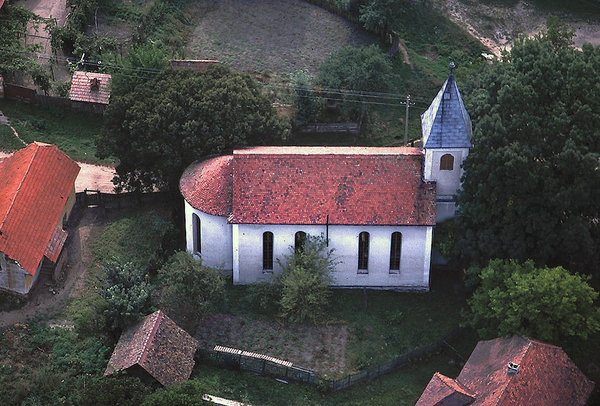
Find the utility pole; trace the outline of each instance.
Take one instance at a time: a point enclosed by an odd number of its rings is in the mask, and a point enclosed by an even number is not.
[[[406,106],[405,125],[404,144],[404,146],[407,146],[408,140],[408,127],[409,115],[410,95],[407,95],[406,102]]]

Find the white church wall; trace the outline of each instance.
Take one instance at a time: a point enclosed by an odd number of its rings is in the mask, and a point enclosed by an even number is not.
[[[329,247],[335,249],[334,256],[339,262],[334,273],[334,286],[359,287],[394,287],[424,290],[428,290],[432,231],[432,227],[424,226],[351,226],[329,225]],[[326,225],[308,226],[286,225],[254,225],[242,224],[234,226],[233,238],[234,264],[233,274],[235,284],[245,284],[270,280],[271,273],[263,271],[263,253],[262,249],[263,233],[269,231],[273,233],[274,275],[282,271],[276,260],[291,253],[290,248],[294,245],[295,233],[301,230],[311,235],[326,235]],[[359,234],[364,231],[369,232],[370,238],[368,273],[358,273],[358,242]],[[391,235],[397,231],[402,233],[402,245],[399,274],[390,273],[390,257]]]
[[[232,225],[227,222],[227,217],[210,215],[194,208],[187,202],[185,202],[186,245],[187,251],[193,254],[197,258],[201,257],[204,265],[229,271],[233,269],[232,256]],[[201,254],[195,252],[195,239],[197,238],[193,218],[193,213],[199,217],[201,224]]]
[[[460,187],[460,179],[463,173],[461,166],[468,153],[468,148],[447,148],[439,149],[425,149],[425,157],[424,180],[433,180],[437,182],[436,188],[438,197],[445,196],[453,196]],[[454,165],[453,170],[440,170],[440,158],[446,154],[451,154],[454,158]]]

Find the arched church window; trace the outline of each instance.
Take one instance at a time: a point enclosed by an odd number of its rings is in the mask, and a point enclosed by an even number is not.
[[[370,237],[368,232],[361,232],[359,235],[358,260],[358,269],[359,273],[367,273],[368,266],[369,252],[369,241]]]
[[[273,233],[268,231],[263,233],[263,270],[273,270]]]
[[[295,252],[303,252],[304,250],[306,239],[306,233],[302,231],[299,231],[295,233],[295,245],[294,243]]]
[[[441,157],[440,162],[440,170],[453,170],[454,164],[454,159],[453,155],[449,154],[445,154]]]
[[[192,218],[193,216],[194,238],[194,250],[195,252],[200,254],[201,252],[201,221],[198,215],[193,213]]]
[[[399,273],[400,267],[401,248],[402,240],[402,234],[399,232],[393,232],[391,238],[390,261],[390,273]]]

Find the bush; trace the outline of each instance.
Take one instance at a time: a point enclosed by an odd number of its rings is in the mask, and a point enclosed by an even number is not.
[[[194,259],[191,254],[181,251],[174,254],[169,260],[159,271],[159,287],[157,305],[169,315],[176,323],[189,330],[198,321],[201,316],[211,310],[217,302],[222,301],[225,294],[225,282],[217,270],[208,267],[202,266],[201,262]]]
[[[103,266],[106,278],[101,294],[106,299],[108,306],[105,313],[113,330],[123,330],[132,325],[150,312],[150,298],[152,287],[149,282],[149,276],[146,271],[130,262],[122,263],[115,259]]]
[[[587,283],[589,277],[571,274],[562,267],[550,268],[536,268],[532,260],[521,263],[515,261],[492,260],[480,273],[480,284],[469,301],[469,311],[465,313],[466,324],[475,328],[483,339],[515,333],[557,344],[565,343],[576,337],[586,339],[591,334],[600,331],[600,308],[594,303],[599,294]]]
[[[333,250],[328,249],[325,238],[307,235],[303,249],[296,250],[292,247],[292,252],[281,260],[277,260],[283,269],[278,278],[281,288],[281,298],[279,302],[282,318],[292,322],[304,322],[309,320],[315,322],[323,317],[330,298],[330,290],[328,286],[331,282],[331,275],[337,262],[333,259]]]

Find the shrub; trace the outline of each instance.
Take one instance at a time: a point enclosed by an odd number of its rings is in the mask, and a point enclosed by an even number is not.
[[[331,283],[331,274],[336,264],[333,254],[333,250],[327,248],[327,243],[324,237],[317,237],[308,235],[303,248],[299,250],[290,249],[293,251],[282,260],[277,260],[282,268],[282,272],[277,279],[281,286],[281,297],[279,301],[282,317],[288,321],[297,322],[311,321],[315,322],[323,317],[330,298],[329,284]]]

